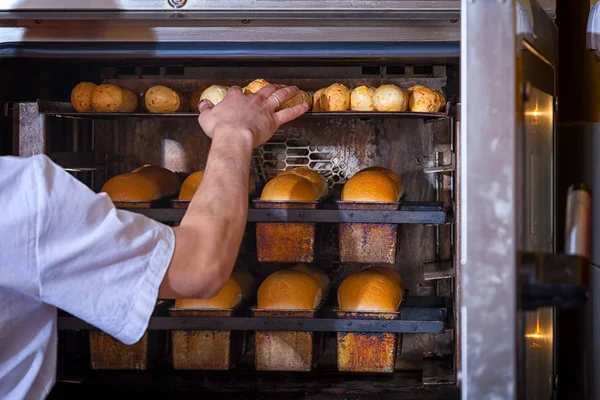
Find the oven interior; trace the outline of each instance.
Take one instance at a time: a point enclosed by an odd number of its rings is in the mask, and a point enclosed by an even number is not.
[[[327,179],[333,194],[330,203],[335,202],[345,181],[362,168],[373,166],[387,167],[400,174],[405,184],[405,204],[438,204],[447,215],[443,223],[408,223],[399,225],[397,254],[393,269],[403,277],[407,293],[404,307],[412,312],[402,316],[422,323],[434,318],[444,326],[439,332],[429,333],[416,323],[410,332],[400,333],[394,372],[390,374],[344,373],[337,371],[336,331],[323,332],[323,350],[311,372],[301,373],[255,371],[254,350],[250,339],[234,368],[228,371],[177,371],[171,366],[169,330],[148,331],[157,335],[153,346],[163,350],[151,367],[140,370],[95,370],[91,368],[89,330],[66,325],[59,329],[59,366],[57,390],[95,384],[95,388],[121,384],[131,390],[132,385],[161,391],[171,384],[192,392],[201,388],[207,393],[276,393],[281,396],[293,393],[341,395],[396,393],[408,397],[426,393],[434,398],[457,395],[457,308],[455,207],[456,199],[457,131],[455,124],[459,86],[458,60],[441,64],[418,60],[297,60],[285,61],[243,60],[193,60],[29,59],[5,59],[0,81],[4,111],[2,117],[2,145],[16,154],[24,140],[41,140],[46,154],[96,192],[108,178],[147,164],[159,165],[178,173],[182,178],[204,167],[211,140],[203,134],[193,114],[156,117],[150,114],[142,116],[80,117],[66,111],[72,88],[81,81],[113,83],[141,93],[157,83],[188,93],[205,84],[244,85],[258,77],[312,91],[339,81],[352,88],[361,84],[378,85],[392,83],[405,88],[419,84],[442,90],[448,101],[446,115],[428,118],[397,115],[371,117],[367,115],[305,116],[282,127],[268,143],[254,151],[252,170],[259,196],[262,186],[279,171],[304,165],[318,171]],[[336,306],[336,287],[343,278],[368,265],[339,263],[337,223],[318,223],[325,232],[313,262],[329,275],[333,286],[327,306]],[[246,266],[259,281],[271,273],[288,265],[257,262],[254,224],[249,222],[238,262]],[[27,118],[44,121],[34,134]],[[34,114],[24,118],[23,107],[32,107]],[[177,220],[163,221],[176,226]]]

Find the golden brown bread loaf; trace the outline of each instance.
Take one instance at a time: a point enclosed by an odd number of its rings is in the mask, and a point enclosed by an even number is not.
[[[409,108],[411,112],[438,112],[440,108],[440,99],[438,94],[433,90],[427,87],[412,87],[413,90],[409,90]]]
[[[91,103],[93,110],[97,112],[110,113],[123,112],[126,105],[126,99],[124,91],[118,86],[110,84],[102,84],[104,85],[99,85],[92,91]]]
[[[239,268],[233,270],[231,277],[233,279],[240,285],[242,292],[242,298],[247,299],[251,298],[255,293],[255,279],[253,275],[245,269]]]
[[[378,171],[364,171],[356,174],[349,179],[345,184],[342,190],[341,201],[364,202],[382,202],[393,203],[398,201],[398,185],[388,174]]]
[[[321,88],[315,92],[313,96],[313,100],[312,111],[315,112],[320,112],[324,111],[321,104],[321,98],[322,94],[326,88]]]
[[[263,88],[271,84],[267,81],[261,78],[260,78],[251,82],[245,87],[242,90],[244,94],[252,94],[256,93]]]
[[[92,102],[92,94],[97,85],[91,82],[81,82],[75,86],[72,90],[71,95],[71,103],[77,112],[83,112],[87,113],[93,111]]]
[[[350,109],[350,91],[344,84],[336,83],[323,90],[320,99],[320,108],[324,111],[346,111]]]
[[[277,110],[281,110],[286,108],[290,108],[300,104],[305,103],[309,106],[308,110],[312,109],[313,101],[311,96],[307,92],[300,90],[298,94],[293,97],[289,100],[283,103]]]
[[[139,101],[138,94],[132,90],[128,88],[121,87],[122,92],[123,90],[124,102],[120,111],[126,113],[132,113],[138,110]]]
[[[319,197],[318,189],[305,177],[295,174],[281,174],[268,181],[263,190],[261,196],[261,200],[276,201],[317,201]]]
[[[216,105],[222,101],[225,97],[229,88],[227,86],[213,85],[206,88],[201,95],[200,100],[206,100],[210,101],[214,105]]]
[[[352,274],[343,280],[338,289],[338,305],[340,310],[351,311],[396,311],[400,305],[403,297],[403,292],[402,287],[398,284],[396,279],[389,273],[372,269],[368,269]]]
[[[181,186],[178,199],[184,201],[188,201],[192,199],[202,180],[204,174],[204,170],[200,170],[189,175],[184,181]],[[252,176],[250,176],[248,185],[249,195],[254,194],[256,189],[255,182]]]
[[[304,167],[299,167],[289,170],[283,172],[279,175],[289,174],[293,174],[301,176],[309,180],[316,187],[318,191],[319,197],[323,197],[327,195],[329,189],[328,184],[323,176],[317,172],[307,167],[303,166]]]
[[[144,95],[145,108],[151,113],[173,113],[178,111],[181,106],[181,96],[174,90],[162,85],[156,85],[147,90]]]
[[[240,303],[242,299],[242,290],[238,282],[234,279],[230,278],[221,290],[215,297],[207,299],[196,299],[192,298],[176,299],[175,304],[175,309],[232,309]]]
[[[114,201],[151,201],[161,198],[163,195],[157,182],[154,180],[142,174],[132,173],[117,175],[108,180],[102,187],[101,192],[105,192]]]
[[[404,187],[403,182],[401,178],[398,174],[391,170],[386,168],[380,167],[369,167],[357,172],[360,173],[370,171],[374,171],[383,173],[390,177],[390,178],[396,182],[398,194],[398,200],[403,196],[404,192]]]
[[[296,265],[291,269],[302,271],[307,273],[314,277],[317,281],[322,292],[322,297],[326,298],[329,292],[330,286],[330,280],[326,273],[320,269],[314,266],[302,263]]]
[[[317,308],[321,302],[322,298],[322,292],[316,279],[308,273],[297,270],[290,269],[275,272],[267,277],[260,286],[257,293],[257,308],[262,309],[289,310],[313,310]]]
[[[374,94],[376,89],[373,87],[365,85],[356,87],[352,91],[350,97],[350,102],[351,110],[356,111],[375,111],[374,100]]]
[[[387,84],[379,87],[375,90],[373,97],[375,110],[382,112],[402,112],[408,110],[409,98],[408,93],[398,86],[391,84]]]
[[[163,167],[147,164],[133,171],[133,173],[141,174],[156,181],[164,197],[165,196],[171,196],[175,195],[180,191],[181,183],[177,175],[173,172]]]

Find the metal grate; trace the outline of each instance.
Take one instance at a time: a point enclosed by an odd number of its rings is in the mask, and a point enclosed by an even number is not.
[[[347,173],[347,165],[336,157],[334,147],[312,144],[298,133],[277,132],[269,142],[254,150],[253,161],[253,172],[261,186],[281,172],[298,167],[305,166],[321,174],[327,181],[333,192],[341,191],[341,188],[346,181]]]

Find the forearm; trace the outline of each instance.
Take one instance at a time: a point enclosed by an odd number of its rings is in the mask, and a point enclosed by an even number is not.
[[[252,147],[251,135],[243,132],[229,132],[226,126],[213,139],[202,181],[191,202],[179,227],[175,228],[176,246],[174,255],[161,291],[161,297],[210,297],[216,295],[230,275],[237,257],[246,224],[248,207],[248,184]]]

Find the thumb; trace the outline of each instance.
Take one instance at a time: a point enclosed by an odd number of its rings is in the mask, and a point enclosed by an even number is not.
[[[209,100],[203,99],[205,100],[200,101],[199,106],[198,104],[199,112],[201,113],[208,110],[212,109],[214,106],[214,104]]]

